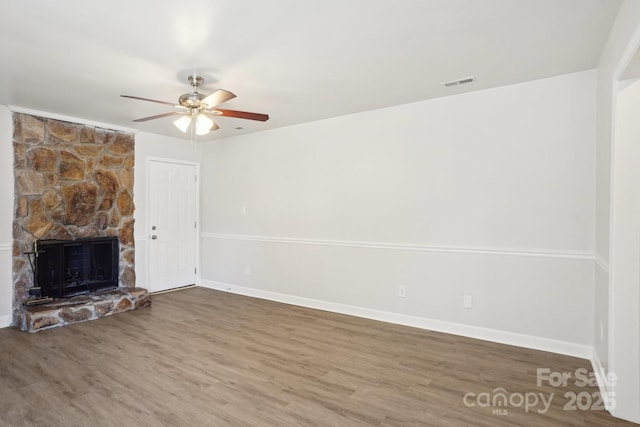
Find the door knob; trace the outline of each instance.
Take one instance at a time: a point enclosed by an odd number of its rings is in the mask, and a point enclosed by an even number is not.
[[[154,240],[158,239],[157,238],[157,235],[153,235],[150,237]]]

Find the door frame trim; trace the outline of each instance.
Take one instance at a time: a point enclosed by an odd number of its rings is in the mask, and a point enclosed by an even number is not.
[[[146,239],[145,256],[145,273],[148,289],[150,285],[151,275],[150,276],[151,268],[151,253],[149,245],[152,233],[148,232],[151,225],[151,211],[150,213],[151,201],[150,187],[151,183],[151,162],[178,164],[195,167],[196,180],[195,184],[195,209],[196,227],[194,228],[195,238],[195,264],[196,272],[194,275],[194,284],[199,283],[201,271],[200,260],[200,227],[201,223],[200,218],[200,163],[192,161],[152,156],[146,156],[145,161],[145,221],[147,229],[145,232]]]

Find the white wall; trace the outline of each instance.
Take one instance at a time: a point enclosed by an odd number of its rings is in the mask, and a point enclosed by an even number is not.
[[[201,146],[207,167],[202,167],[202,282],[220,288],[253,289],[272,296],[289,296],[416,318],[505,332],[507,338],[525,335],[551,349],[587,354],[592,346],[594,218],[595,71],[570,75],[384,109],[222,140]],[[463,309],[464,294],[474,297],[474,309]],[[406,286],[407,298],[396,297],[398,285]]]
[[[134,199],[135,209],[134,214],[135,222],[134,229],[136,249],[136,286],[144,288],[148,287],[147,278],[146,263],[148,241],[150,237],[150,231],[147,222],[147,163],[149,158],[160,158],[174,160],[184,160],[194,162],[199,162],[198,146],[186,140],[142,132],[135,135],[135,153],[136,157],[134,181]]]
[[[0,105],[0,193],[2,197],[0,204],[0,327],[10,326],[12,318],[13,283],[12,279],[13,207],[14,182],[13,175],[13,127],[12,114],[6,106]]]
[[[640,228],[640,219],[636,214],[638,176],[634,174],[628,162],[638,158],[638,129],[632,123],[637,120],[637,90],[634,85],[617,95],[620,87],[617,81],[627,68],[628,64],[640,45],[640,1],[626,0],[621,7],[598,64],[596,170],[596,247],[594,329],[594,361],[602,374],[612,373],[618,376],[619,380],[616,386],[610,389],[616,393],[616,406],[610,411],[616,416],[640,423],[640,358],[638,351],[640,340],[638,330],[639,280],[631,272],[638,267],[638,236],[629,234]]]

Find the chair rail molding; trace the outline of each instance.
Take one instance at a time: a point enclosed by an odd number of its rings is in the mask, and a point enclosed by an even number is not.
[[[329,246],[344,247],[367,248],[412,251],[446,253],[474,254],[510,256],[569,259],[595,261],[595,256],[593,252],[581,251],[549,251],[510,249],[483,247],[464,247],[440,246],[406,243],[333,240],[287,237],[232,234],[203,232],[201,238],[229,240],[253,241],[273,243]]]

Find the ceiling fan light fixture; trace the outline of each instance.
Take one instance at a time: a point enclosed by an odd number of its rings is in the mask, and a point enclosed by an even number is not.
[[[203,114],[199,114],[196,120],[196,135],[205,135],[209,133],[214,123],[210,118]]]
[[[184,133],[186,133],[191,123],[191,118],[188,116],[182,116],[182,117],[174,121],[174,125],[180,130]]]

